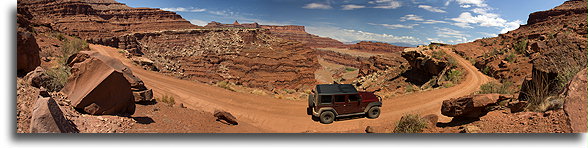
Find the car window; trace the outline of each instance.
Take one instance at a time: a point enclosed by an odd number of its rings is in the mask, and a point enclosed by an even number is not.
[[[344,103],[345,101],[345,95],[336,95],[335,98],[335,103]]]
[[[359,95],[355,94],[357,95],[349,95],[349,102],[355,102],[359,101]]]
[[[328,95],[322,95],[321,94],[320,99],[321,104],[331,104],[332,102],[332,96]]]

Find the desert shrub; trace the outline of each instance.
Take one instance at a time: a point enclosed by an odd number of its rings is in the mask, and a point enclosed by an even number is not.
[[[446,53],[443,51],[440,50],[432,52],[432,56],[433,58],[442,60],[443,59],[446,57]]]
[[[59,91],[64,87],[67,82],[70,75],[70,67],[63,65],[57,65],[56,67],[48,69],[46,72],[46,73],[49,77],[50,78],[48,83],[47,84],[46,89],[50,91]]]
[[[448,83],[444,83],[443,86],[445,88],[447,88],[455,86],[455,84],[451,82],[446,82]]]
[[[451,69],[450,71],[449,69],[449,73],[448,71],[445,76],[446,76],[446,80],[450,81],[454,83],[455,83],[459,82],[460,78],[461,80],[462,72],[456,69]]]
[[[516,56],[514,53],[511,53],[505,57],[505,61],[512,62],[514,62],[516,59],[515,60]]]
[[[357,69],[352,67],[347,67],[346,66],[345,71],[349,72],[354,71],[358,70]]]
[[[450,67],[452,68],[456,68],[458,64],[456,60],[454,58],[450,57],[448,57],[447,60],[449,64]]]
[[[490,67],[489,66],[485,66],[482,70],[481,72],[486,75],[490,75]]]
[[[528,42],[526,38],[524,39],[519,40],[514,46],[513,46],[516,52],[520,54],[526,54],[526,50],[527,44]]]
[[[535,79],[528,84],[526,90],[521,92],[525,95],[528,102],[526,109],[527,111],[542,112],[546,111],[550,109],[557,105],[558,100],[562,100],[558,97],[552,96],[552,94],[557,94],[553,89],[549,89],[555,85],[555,80],[549,80],[547,74],[538,73],[532,78]]]
[[[173,96],[169,95],[164,95],[158,98],[156,98],[157,103],[158,102],[162,102],[167,104],[171,106],[173,106],[175,103],[175,98]]]
[[[416,91],[416,89],[413,85],[407,84],[405,87],[405,92],[409,93],[412,92]]]
[[[89,46],[87,42],[81,39],[77,38],[74,38],[70,39],[64,39],[64,40],[60,49],[59,61],[57,62],[61,65],[65,65],[69,57],[83,50],[88,50],[89,48]]]
[[[480,90],[476,93],[481,94],[490,94],[494,93],[503,94],[509,94],[513,93],[510,87],[514,85],[513,84],[512,82],[505,82],[502,84],[494,82],[489,82],[480,86]]]
[[[564,88],[571,80],[583,67],[578,66],[574,67],[572,66],[568,66],[563,68],[561,73],[559,73],[556,77],[556,83],[557,81],[556,87],[556,91],[560,91],[564,89]]]
[[[219,81],[221,82],[217,82],[216,85],[217,86],[221,88],[223,88],[231,91],[235,91],[236,90],[231,87],[232,84],[230,82],[226,81]]]
[[[423,131],[428,125],[426,120],[422,119],[418,114],[405,114],[396,125],[395,130],[394,128],[394,133],[419,133]]]

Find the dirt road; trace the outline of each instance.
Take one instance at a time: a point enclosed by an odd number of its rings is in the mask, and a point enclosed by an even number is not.
[[[403,115],[407,113],[430,114],[439,114],[442,122],[450,120],[440,115],[440,110],[442,101],[451,98],[467,95],[477,90],[479,86],[489,81],[491,79],[481,73],[466,60],[458,56],[452,52],[447,53],[457,59],[458,63],[466,69],[468,74],[462,83],[451,88],[439,89],[390,98],[385,98],[382,109],[382,113],[380,117],[376,119],[361,118],[338,121],[327,125],[311,120],[310,116],[306,114],[307,101],[282,100],[265,96],[234,92],[210,85],[179,79],[170,76],[166,76],[156,72],[144,70],[137,66],[133,65],[131,61],[118,52],[118,49],[97,45],[90,45],[91,49],[121,60],[126,65],[130,67],[135,75],[142,79],[148,87],[153,89],[156,97],[163,95],[171,95],[175,97],[177,102],[181,103],[190,108],[212,112],[216,109],[222,109],[230,112],[234,115],[241,121],[271,132],[285,133],[298,132],[362,132],[366,126],[382,126],[391,127]]]

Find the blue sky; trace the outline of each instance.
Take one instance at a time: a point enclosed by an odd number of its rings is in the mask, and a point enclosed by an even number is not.
[[[563,3],[566,0],[221,0],[169,0],[163,1],[141,0],[117,0],[132,7],[143,7],[158,8],[176,12],[194,24],[202,26],[211,21],[215,21],[223,23],[231,23],[236,20],[242,23],[256,22],[266,25],[305,25],[307,32],[321,36],[333,38],[345,42],[351,42],[364,40],[416,45],[432,42],[440,42],[454,44],[468,42],[485,37],[494,37],[501,33],[518,28],[519,24],[525,24],[529,14],[536,11],[547,10]]]

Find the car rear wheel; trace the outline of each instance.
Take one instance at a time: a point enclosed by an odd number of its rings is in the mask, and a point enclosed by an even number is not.
[[[333,122],[335,118],[335,116],[333,112],[331,111],[325,111],[321,113],[320,116],[320,122],[324,124],[329,124]]]
[[[373,107],[368,110],[367,117],[371,119],[378,118],[380,114],[380,108],[376,106],[374,107]]]

